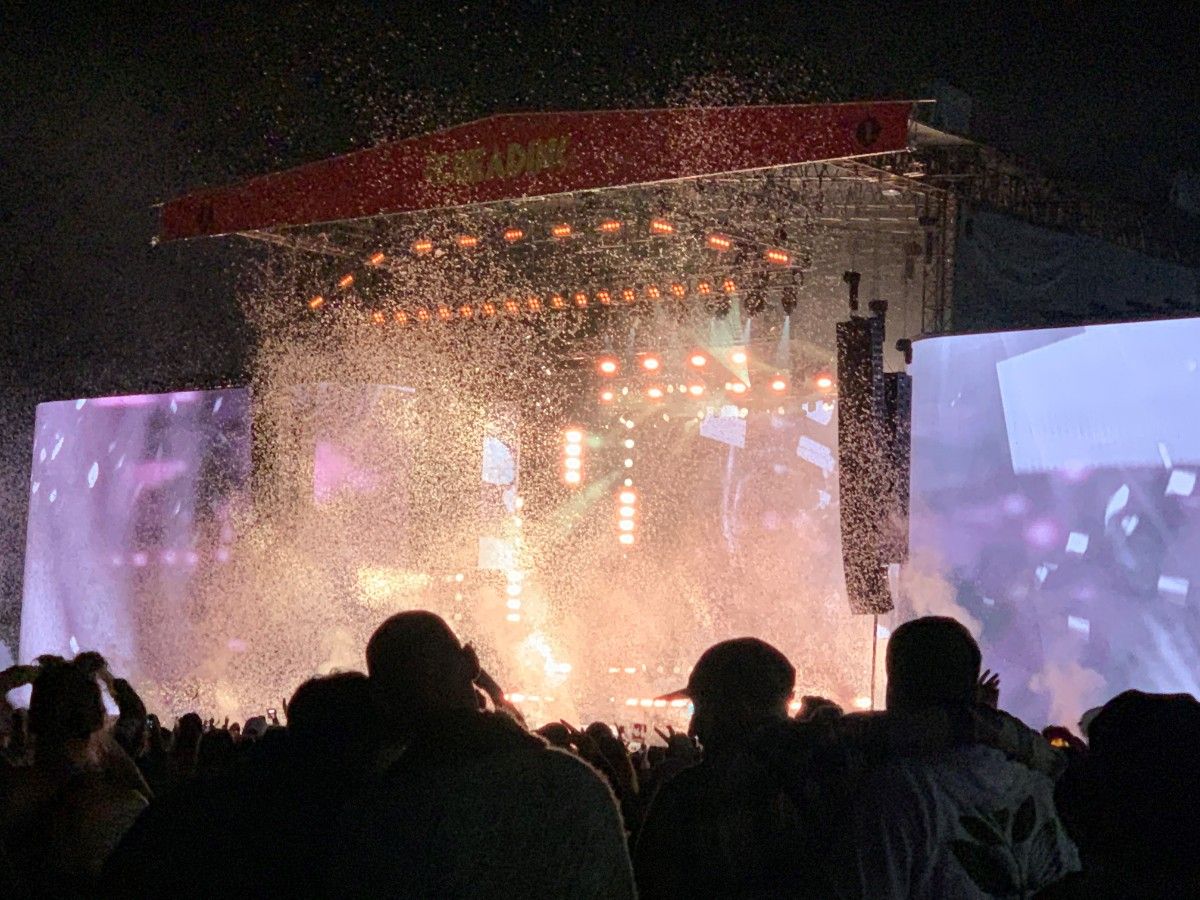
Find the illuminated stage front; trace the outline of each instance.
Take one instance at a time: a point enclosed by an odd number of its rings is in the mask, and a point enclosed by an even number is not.
[[[889,298],[888,343],[916,335],[944,298],[949,251],[943,190],[927,183],[908,147],[910,103],[501,117],[171,201],[163,210],[163,240],[234,232],[253,242],[254,283],[243,304],[263,338],[233,432],[215,433],[211,412],[189,419],[166,395],[125,401],[150,418],[105,419],[102,401],[41,406],[34,475],[87,513],[67,528],[40,491],[31,507],[22,655],[96,645],[141,680],[159,710],[260,711],[314,672],[361,665],[366,635],[391,611],[433,608],[455,625],[530,717],[678,722],[687,710],[654,698],[677,687],[702,649],[723,638],[751,634],[773,641],[797,664],[799,689],[861,708],[873,703],[874,617],[851,614],[841,571],[834,324],[846,316],[846,271],[860,272],[864,298]],[[528,165],[474,178],[472,148],[525,147],[556,140],[554,165]],[[71,573],[63,545],[103,577],[92,591]],[[43,447],[62,439],[73,455],[39,460]],[[107,445],[132,442],[125,465],[118,471]],[[223,395],[201,391],[192,410],[212,411]],[[640,131],[612,130],[613,116],[636,117]],[[614,169],[612,139],[631,134]]]

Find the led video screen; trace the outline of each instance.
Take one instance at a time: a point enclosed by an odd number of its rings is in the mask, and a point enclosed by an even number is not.
[[[952,612],[978,634],[987,666],[1002,674],[1004,706],[1035,724],[1077,724],[1080,714],[1126,688],[1200,694],[1200,621],[1196,613],[1200,582],[1200,497],[1195,490],[1200,457],[1200,320],[1190,319],[933,338],[914,347],[910,547],[910,576],[897,618],[925,612]]]
[[[244,389],[111,397],[42,403],[37,408],[29,501],[19,656],[26,661],[42,654],[72,655],[80,650],[97,649],[109,659],[113,670],[139,684],[157,709],[166,688],[187,695],[210,661],[220,603],[204,590],[218,572],[237,566],[237,508],[243,501],[250,471],[249,393]]]

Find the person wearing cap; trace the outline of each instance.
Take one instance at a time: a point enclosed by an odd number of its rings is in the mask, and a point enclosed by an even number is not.
[[[780,651],[763,641],[747,637],[720,642],[707,650],[694,666],[686,686],[662,699],[690,699],[694,709],[688,733],[700,742],[704,756],[699,764],[683,771],[661,786],[650,808],[635,846],[634,867],[641,898],[773,895],[779,873],[790,866],[782,861],[794,858],[798,844],[798,813],[779,785],[749,751],[753,737],[760,730],[786,721],[795,681],[795,670]]]
[[[887,760],[859,780],[835,846],[829,872],[838,896],[850,898],[989,898],[997,896],[1032,896],[1080,869],[1078,852],[1059,820],[1054,803],[1054,782],[1048,775],[978,740]],[[930,616],[907,621],[893,631],[887,650],[887,716],[911,716],[942,711],[953,719],[969,716],[979,700],[981,654],[975,639],[963,625],[951,618]],[[1040,735],[1030,731],[1026,738],[1052,754]],[[1030,730],[1001,713],[1025,732]]]

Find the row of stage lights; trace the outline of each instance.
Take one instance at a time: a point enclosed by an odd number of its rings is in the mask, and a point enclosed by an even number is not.
[[[716,280],[701,277],[694,280],[681,279],[662,284],[651,282],[639,286],[589,291],[580,290],[552,293],[548,296],[537,294],[456,305],[440,304],[434,307],[417,307],[392,311],[377,309],[368,312],[371,323],[381,326],[391,323],[403,326],[534,315],[550,312],[631,306],[640,303],[657,303],[669,298],[682,302],[696,296],[708,303],[714,315],[726,315],[731,307],[729,296],[739,291],[737,283],[731,276]],[[308,303],[316,311],[325,305],[325,298],[319,295]],[[795,302],[786,298],[780,302],[788,315],[795,307]]]
[[[409,245],[409,255],[418,258],[433,258],[446,249],[455,248],[464,253],[472,253],[487,244],[478,234],[461,233],[445,244],[426,238],[418,238]],[[616,236],[635,229],[621,219],[607,218],[592,228],[577,229],[569,223],[561,222],[551,226],[548,232],[550,238],[556,242],[564,242],[593,231],[602,235]],[[721,232],[711,231],[704,234],[705,246],[719,256],[732,252],[743,261],[749,245]],[[324,293],[313,294],[307,304],[310,310],[324,309],[333,293],[348,291],[357,282],[356,272],[345,273],[337,279],[329,296]],[[679,233],[679,227],[666,217],[655,217],[648,222],[647,231],[651,236],[672,237]],[[792,253],[780,247],[768,247],[760,253],[762,261],[775,266],[790,267],[793,261]],[[531,233],[520,227],[510,226],[500,231],[499,236],[503,245],[512,246],[529,239]],[[377,268],[392,260],[387,253],[379,250],[364,258],[361,265],[372,268]],[[462,314],[459,306],[458,315],[438,316],[444,320],[473,317]],[[481,308],[479,312],[486,316],[487,312]],[[755,246],[755,254],[762,247]]]
[[[633,386],[647,401],[662,401],[672,394],[686,397],[699,398],[705,396],[710,388],[701,377],[713,368],[713,357],[705,351],[695,350],[687,355],[685,371],[689,372],[681,383],[652,383]],[[634,363],[637,372],[645,378],[657,378],[664,368],[663,358],[657,354],[648,353],[638,356]],[[596,371],[604,379],[616,379],[623,369],[620,359],[613,356],[604,356],[597,360]],[[765,385],[773,396],[785,395],[792,385],[790,376],[783,372],[775,372],[767,377]],[[723,385],[727,393],[741,397],[753,393],[748,374],[743,377],[736,376]],[[619,387],[604,385],[600,390],[598,399],[603,404],[615,403],[619,397],[628,397],[632,391],[629,385]],[[831,374],[820,372],[810,378],[810,389],[827,393],[833,390],[835,382]],[[736,347],[728,352],[728,361],[732,368],[745,370],[750,358],[746,350]]]

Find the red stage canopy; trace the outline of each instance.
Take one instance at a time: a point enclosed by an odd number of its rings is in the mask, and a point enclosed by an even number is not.
[[[912,102],[899,102],[506,114],[259,177],[232,186],[196,191],[165,203],[161,212],[159,239],[172,240],[550,195],[581,190],[616,187],[905,150]]]

